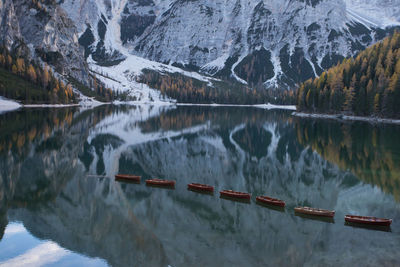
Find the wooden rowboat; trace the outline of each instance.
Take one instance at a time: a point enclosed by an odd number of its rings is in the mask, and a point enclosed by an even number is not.
[[[175,181],[171,180],[158,179],[154,178],[156,179],[150,179],[146,180],[146,185],[162,186],[166,186],[171,187],[175,186]]]
[[[329,217],[333,218],[335,214],[335,211],[333,211],[322,209],[307,207],[297,207],[293,210],[295,210],[295,212],[305,214],[319,216],[325,217]]]
[[[242,199],[250,200],[251,196],[249,193],[238,192],[231,190],[222,190],[224,191],[220,191],[220,196],[233,198]]]
[[[196,183],[190,183],[192,184],[188,184],[188,189],[193,190],[203,191],[210,192],[214,192],[214,187],[209,185],[202,184]]]
[[[266,196],[257,196],[256,199],[256,201],[267,204],[276,206],[283,207],[285,206],[285,202],[282,200],[277,199]]]
[[[140,182],[141,178],[141,176],[134,175],[122,174],[117,174],[116,176],[115,174],[115,179],[118,180],[127,180],[136,182]]]
[[[367,216],[345,215],[345,220],[346,222],[364,224],[370,225],[385,226],[390,226],[392,222],[392,220],[391,219],[379,218]]]

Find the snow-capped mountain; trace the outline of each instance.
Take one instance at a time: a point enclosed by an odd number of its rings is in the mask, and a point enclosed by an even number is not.
[[[400,24],[400,0],[359,0],[355,1],[345,0],[330,1],[326,0],[256,0],[216,1],[150,0],[85,0],[53,1],[41,0],[37,2],[14,0],[0,0],[0,40],[10,47],[18,47],[21,42],[27,45],[31,55],[49,63],[62,75],[71,75],[85,83],[90,72],[105,74],[98,77],[109,87],[128,92],[139,100],[159,98],[159,94],[136,82],[143,67],[168,72],[181,72],[185,75],[207,80],[206,76],[234,80],[252,86],[279,87],[288,88],[311,77],[318,76],[322,71],[347,56],[352,56],[385,36]]]
[[[291,85],[320,74],[322,70],[336,63],[344,57],[354,55],[361,50],[384,37],[393,26],[400,25],[400,1],[341,0],[337,1],[315,0],[275,0],[271,1],[249,0],[226,1],[136,0],[107,0],[101,1],[90,0],[86,1],[64,1],[62,6],[73,20],[77,22],[77,27],[81,34],[80,42],[84,45],[95,61],[101,64],[115,64],[125,56],[123,51],[155,61],[192,69],[206,74],[224,78],[231,77],[243,83],[256,84],[263,83],[268,86]]]

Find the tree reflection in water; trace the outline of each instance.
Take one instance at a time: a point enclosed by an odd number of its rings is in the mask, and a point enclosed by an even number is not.
[[[400,144],[399,140],[400,132],[400,127],[393,125],[371,125],[367,123],[326,121],[316,121],[304,119],[296,119],[295,126],[299,143],[305,146],[309,146],[327,160],[337,165],[344,170],[349,170],[359,179],[365,182],[379,187],[386,192],[392,194],[398,202],[400,199]]]
[[[113,266],[141,266],[246,265],[257,266],[274,265],[335,264],[350,265],[361,262],[372,254],[371,264],[379,264],[387,260],[398,264],[400,206],[392,198],[399,192],[396,180],[399,142],[395,138],[398,128],[374,127],[355,123],[338,127],[340,123],[293,119],[288,112],[246,108],[179,107],[162,109],[141,107],[120,107],[106,106],[82,112],[74,109],[46,110],[25,110],[0,116],[0,233],[8,221],[21,221],[31,234],[41,239],[49,239],[72,251],[92,257],[100,257]],[[371,231],[364,235],[364,230],[296,217],[292,211],[293,206],[306,204],[337,210],[337,223],[347,211],[394,218],[393,232],[388,235]],[[215,185],[216,190],[229,189],[250,192],[254,195],[266,194],[284,199],[287,204],[286,211],[280,212],[262,207],[227,201],[214,196],[196,194],[187,190],[186,185],[192,181]],[[140,185],[115,182],[112,176],[118,173],[132,173],[148,177],[170,178],[177,181],[176,190],[161,190]],[[383,192],[359,181],[359,179],[380,187]],[[383,178],[375,178],[379,172],[388,174]],[[349,251],[353,251],[352,256],[342,257]]]

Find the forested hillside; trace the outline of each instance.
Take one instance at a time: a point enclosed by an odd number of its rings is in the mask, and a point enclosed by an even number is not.
[[[214,80],[211,84],[189,77],[183,75],[179,73],[162,73],[148,69],[144,69],[139,81],[146,84],[150,87],[159,90],[163,97],[169,97],[176,100],[181,103],[207,103],[230,104],[262,104],[267,103],[295,105],[296,100],[295,93],[291,90],[267,90],[264,88],[250,87],[237,83],[231,83],[227,81]]]
[[[11,52],[4,46],[0,46],[0,96],[4,96],[11,99],[15,99],[26,104],[69,104],[78,102],[78,97],[73,90],[73,86],[88,96],[94,97],[99,100],[107,102],[113,100],[114,96],[113,92],[102,84],[94,75],[90,75],[89,83],[90,87],[86,86],[72,77],[68,77],[63,79],[58,75],[54,74],[51,68],[45,64],[41,65],[25,56],[21,53]]]
[[[19,100],[25,103],[60,103],[67,104],[76,102],[76,96],[74,93],[70,84],[66,84],[55,76],[49,67],[43,67],[21,56],[12,55],[4,46],[0,48],[0,95],[10,98]]]
[[[327,113],[341,113],[362,116],[373,116],[393,118],[400,118],[400,33],[396,32],[391,36],[368,48],[356,57],[343,60],[343,62],[323,73],[319,78],[311,79],[302,84],[298,90],[297,101],[299,111]]]

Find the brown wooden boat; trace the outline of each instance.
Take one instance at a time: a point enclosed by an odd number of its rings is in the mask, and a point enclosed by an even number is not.
[[[305,214],[312,215],[316,216],[329,217],[333,218],[335,214],[335,211],[333,211],[322,209],[307,207],[297,207],[293,209],[296,211],[294,212]]]
[[[214,192],[214,187],[209,185],[202,184],[196,183],[190,183],[192,184],[188,184],[188,189],[202,191],[210,192]]]
[[[256,201],[266,204],[282,207],[286,206],[285,205],[285,202],[282,200],[277,199],[266,196],[257,196],[256,199]]]
[[[364,224],[370,225],[385,226],[390,226],[392,222],[392,219],[379,218],[367,216],[345,215],[345,220],[346,222]]]
[[[135,182],[140,182],[141,178],[141,176],[134,175],[122,174],[117,174],[116,176],[115,174],[115,179],[118,180],[127,180]]]
[[[146,180],[146,185],[163,186],[167,186],[171,187],[175,186],[175,181],[171,180],[158,179],[154,178],[155,179],[150,179]]]
[[[239,192],[238,192],[231,190],[222,190],[224,191],[220,191],[220,196],[228,197],[232,198],[243,199],[250,200],[251,196],[249,193]]]

